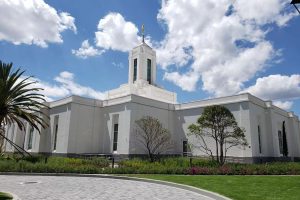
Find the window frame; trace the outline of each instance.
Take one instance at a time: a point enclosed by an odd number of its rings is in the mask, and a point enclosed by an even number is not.
[[[281,130],[278,130],[278,135],[279,149],[279,153],[282,154],[283,154],[283,134]]]
[[[33,138],[34,128],[32,125],[29,130],[28,137],[27,146],[27,150],[32,150],[33,142]]]
[[[183,146],[182,145],[183,149],[183,156],[187,156],[188,154],[188,140],[183,140],[182,144]]]
[[[149,83],[150,85],[152,82],[152,63],[151,59],[147,59],[147,80]]]
[[[260,125],[258,125],[258,135],[259,149],[259,153],[262,154],[262,149],[261,136],[261,132]]]
[[[134,65],[133,63],[133,81],[134,83],[137,79],[137,59],[136,57],[133,61]]]
[[[58,131],[59,119],[59,115],[55,115],[54,120],[54,136],[53,147],[53,151],[56,151],[57,149],[57,137]]]
[[[117,123],[115,123],[113,127],[113,151],[117,151],[118,147],[118,138],[119,128],[119,124]]]

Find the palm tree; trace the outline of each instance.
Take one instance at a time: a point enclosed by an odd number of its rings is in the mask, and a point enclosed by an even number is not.
[[[13,63],[5,64],[0,61],[0,136],[1,136],[21,153],[24,155],[22,151],[27,153],[24,149],[17,145],[12,141],[5,137],[5,126],[14,123],[16,123],[21,130],[24,130],[27,123],[39,131],[40,134],[41,128],[46,128],[48,125],[44,117],[45,117],[41,109],[48,108],[44,103],[45,101],[44,96],[38,92],[43,89],[34,87],[35,81],[31,81],[31,77],[24,77],[23,75],[25,71],[21,71],[20,68],[14,71],[12,69]]]

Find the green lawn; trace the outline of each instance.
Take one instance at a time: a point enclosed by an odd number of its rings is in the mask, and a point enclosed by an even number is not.
[[[155,179],[184,184],[204,189],[218,193],[233,199],[240,200],[269,200],[273,199],[280,200],[278,199],[287,200],[300,200],[300,176],[199,176],[165,175],[130,175],[133,176],[143,178]]]
[[[1,192],[0,193],[0,200],[9,200],[14,198],[9,194]]]

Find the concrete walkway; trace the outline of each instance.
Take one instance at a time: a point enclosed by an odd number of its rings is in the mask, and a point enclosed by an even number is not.
[[[183,189],[160,184],[138,181],[109,178],[87,177],[56,176],[44,176],[0,175],[0,191],[12,193],[22,200],[43,199],[51,200],[58,199],[70,199],[74,200],[81,199],[120,200],[161,200],[205,200],[220,199],[218,198],[213,198],[206,195]]]

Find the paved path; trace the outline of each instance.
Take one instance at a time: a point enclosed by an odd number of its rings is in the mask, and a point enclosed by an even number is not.
[[[169,186],[151,183],[136,181],[105,178],[85,177],[73,177],[51,176],[24,176],[4,175],[0,175],[0,191],[9,192],[13,193],[23,200],[43,199],[48,200],[66,199],[71,200],[84,199],[93,200],[91,199],[108,200],[211,200],[213,199],[194,192]]]

